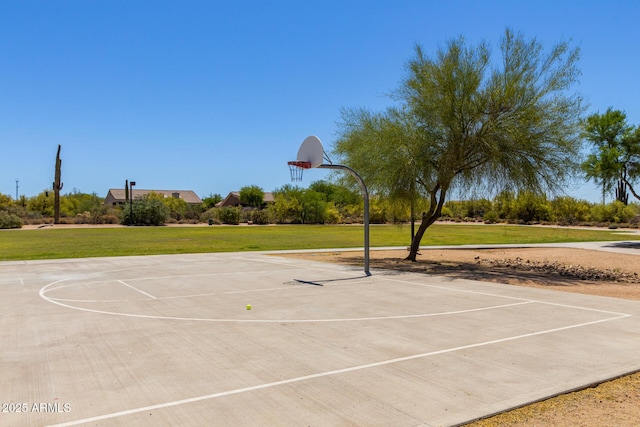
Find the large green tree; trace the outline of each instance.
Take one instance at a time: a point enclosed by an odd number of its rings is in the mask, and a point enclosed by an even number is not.
[[[213,193],[208,196],[202,199],[203,203],[203,207],[205,210],[208,209],[214,208],[217,203],[223,200],[222,196],[218,193],[213,194]]]
[[[239,200],[242,205],[251,207],[255,208],[259,208],[263,205],[264,201],[264,191],[259,186],[255,185],[247,186],[241,188],[239,192]]]
[[[343,110],[340,134],[333,148],[340,161],[355,169],[375,191],[407,197],[424,197],[430,202],[412,242],[408,260],[415,261],[420,243],[427,228],[441,216],[442,207],[452,191],[489,191],[494,192],[504,189],[522,189],[534,192],[557,192],[575,170],[580,146],[578,126],[583,109],[581,96],[569,91],[580,74],[577,64],[580,52],[561,41],[546,52],[536,39],[527,40],[522,34],[506,30],[500,45],[500,57],[493,59],[488,44],[468,45],[462,37],[452,40],[430,58],[419,45],[407,65],[408,75],[394,95],[397,105],[381,113],[373,113],[365,109]]]
[[[582,137],[592,146],[592,151],[582,165],[582,169],[587,179],[595,182],[602,190],[603,204],[606,194],[615,189],[616,199],[627,205],[629,189],[636,198],[640,199],[640,197],[634,189],[633,185],[640,176],[640,129],[628,124],[626,114],[619,110],[613,110],[610,106],[604,114],[595,113],[587,117],[582,123],[583,129]]]

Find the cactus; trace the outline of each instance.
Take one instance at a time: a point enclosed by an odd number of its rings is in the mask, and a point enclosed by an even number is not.
[[[615,190],[616,200],[618,200],[622,202],[625,206],[628,205],[628,201],[629,195],[627,191],[627,185],[623,179],[620,179],[617,184],[617,188]]]
[[[61,165],[62,161],[60,158],[61,145],[58,145],[57,155],[56,156],[55,175],[55,179],[53,183],[54,197],[54,224],[58,224],[60,216],[60,191],[63,187],[63,183],[61,181]]]

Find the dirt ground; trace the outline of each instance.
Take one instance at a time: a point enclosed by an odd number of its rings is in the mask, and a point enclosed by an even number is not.
[[[402,260],[408,253],[402,250],[370,252],[371,269],[382,268],[448,276],[454,278],[474,279],[518,286],[527,286],[627,299],[640,300],[640,256],[579,249],[560,248],[472,249],[422,249],[416,263]],[[640,372],[595,386],[559,396],[469,424],[470,427],[545,426],[580,426],[584,427],[619,426],[640,426]],[[325,253],[287,254],[286,256],[327,262],[363,265],[363,253],[333,251]]]

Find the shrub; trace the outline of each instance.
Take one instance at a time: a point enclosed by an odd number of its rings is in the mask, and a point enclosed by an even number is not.
[[[511,216],[510,214],[507,219],[514,220],[518,220],[518,222],[529,223],[533,223],[541,221],[545,221],[549,219],[551,214],[551,209],[544,195],[540,195],[525,191],[517,194],[516,198],[512,204]]]
[[[89,222],[93,224],[118,224],[120,221],[119,215],[120,213],[118,209],[109,207],[100,206],[93,209],[90,213],[90,217]]]
[[[272,223],[269,211],[265,209],[261,209],[259,210],[253,210],[252,213],[251,217],[254,224],[264,225]]]
[[[494,211],[490,211],[486,213],[485,214],[483,218],[484,222],[488,224],[493,224],[498,222],[499,218],[498,214]]]
[[[590,206],[588,202],[570,197],[566,196],[562,196],[552,200],[550,204],[551,208],[551,219],[563,225],[571,225],[586,221],[589,217]]]
[[[156,226],[164,224],[168,217],[168,208],[160,200],[153,198],[141,198],[143,199],[133,201],[133,206],[126,204],[120,215],[121,223],[125,225],[151,225]]]
[[[218,221],[217,217],[216,212],[218,208],[210,208],[200,214],[199,218],[201,223],[202,222],[206,223],[210,220],[214,220]]]
[[[324,224],[326,219],[327,203],[324,199],[322,194],[312,190],[306,190],[302,196],[302,216],[301,214],[302,223],[307,224]]]
[[[388,218],[387,213],[386,207],[379,198],[371,198],[369,208],[369,219],[370,223],[375,224],[382,224],[386,223]]]
[[[98,216],[94,218],[94,223],[97,224],[117,224],[121,221],[117,213],[109,212],[106,213]]]
[[[453,213],[452,209],[448,206],[443,206],[442,210],[441,211],[441,219],[447,218],[451,218],[453,217]]]
[[[22,220],[17,216],[6,211],[0,211],[0,229],[5,229],[22,228],[23,224]]]
[[[289,185],[286,185],[281,188],[274,191],[274,203],[268,205],[267,209],[270,211],[272,217],[279,223],[302,223],[303,213],[304,209],[302,200],[303,192],[300,188]]]
[[[329,203],[327,210],[326,222],[330,224],[337,224],[341,222],[342,218],[338,209],[337,208],[333,203]]]
[[[240,217],[241,213],[240,208],[234,207],[224,207],[217,209],[217,217],[223,224],[238,225],[240,221]]]
[[[599,204],[592,206],[590,213],[590,219],[593,221],[613,223],[630,223],[634,218],[638,211],[638,206],[635,204],[630,204],[626,206],[620,201],[616,200],[606,205]]]
[[[165,198],[163,197],[160,201],[167,207],[169,216],[176,222],[180,221],[185,218],[187,212],[189,208],[188,205],[184,199],[173,197],[169,197]]]

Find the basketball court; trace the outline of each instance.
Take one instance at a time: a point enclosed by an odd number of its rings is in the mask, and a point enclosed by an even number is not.
[[[237,253],[104,258],[0,263],[2,365],[0,426],[87,425],[235,425],[335,425],[436,426],[455,425],[640,369],[640,302],[416,274],[374,270],[369,277],[359,268],[247,252]]]

